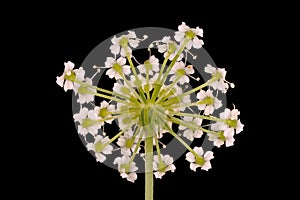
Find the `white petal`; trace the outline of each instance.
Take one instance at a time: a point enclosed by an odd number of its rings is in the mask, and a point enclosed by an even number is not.
[[[236,132],[237,134],[241,132],[242,130],[243,132],[243,128],[244,126],[240,121],[239,119],[237,123]]]
[[[196,171],[197,168],[201,166],[199,165],[194,163],[190,163],[190,169],[194,171]]]
[[[66,62],[68,63],[64,62],[65,70],[63,71],[67,72],[68,75],[70,75],[70,69],[71,71],[74,67],[75,66],[74,63],[73,63],[70,61]]]
[[[122,68],[122,70],[124,74],[129,75],[131,73],[130,66],[126,65],[125,64]]]
[[[207,160],[201,168],[203,170],[204,170],[208,171],[211,167],[211,163],[208,161]]]
[[[102,163],[103,162],[107,159],[106,158],[103,154],[99,153],[97,153],[95,154],[96,158],[97,161]]]
[[[211,66],[209,63],[205,68],[204,71],[207,73],[211,74],[215,74],[216,72],[216,68]]]
[[[232,128],[227,128],[224,132],[225,139],[226,138],[232,138],[234,135],[234,129]]]
[[[235,139],[232,137],[227,139],[226,140],[226,147],[233,146],[234,144]]]
[[[204,152],[203,153],[203,148],[201,147],[195,147],[193,150],[200,156],[202,156]]]
[[[192,130],[188,129],[184,131],[183,136],[187,138],[188,140],[193,141],[194,137],[193,139],[193,134]]]
[[[111,45],[110,47],[111,53],[115,55],[119,54],[120,50],[120,46],[118,44],[116,45]]]
[[[145,74],[146,73],[146,69],[144,65],[138,65],[137,68],[138,68],[140,73]]]
[[[164,39],[160,40],[164,43],[169,43],[171,39],[171,37],[170,36],[166,36],[162,38]]]
[[[187,65],[189,66],[185,67],[185,70],[186,74],[192,74],[196,71],[194,70],[192,65]]]
[[[127,176],[127,180],[133,183],[134,183],[137,178],[137,174],[135,173],[131,173]]]
[[[129,43],[131,47],[136,48],[139,44],[140,41],[136,39],[129,39]]]
[[[110,69],[106,71],[106,75],[110,76],[108,77],[112,79],[113,78],[116,76],[116,71],[115,70],[111,68],[112,69]]]
[[[64,89],[65,91],[70,90],[74,89],[73,88],[73,82],[72,82],[68,80],[66,80],[64,85]]]
[[[191,28],[184,23],[186,22],[182,22],[182,24],[178,26],[178,30],[181,32],[185,32],[189,30]]]
[[[105,66],[109,68],[112,67],[115,62],[116,62],[114,58],[110,57],[107,57],[106,61],[105,62]]]
[[[197,99],[201,100],[200,101],[207,97],[207,95],[205,91],[203,90],[199,90],[201,91],[197,93]]]
[[[155,177],[161,179],[162,177],[165,173],[166,172],[161,172],[159,171],[154,173]]]
[[[214,109],[215,108],[211,105],[207,105],[209,106],[206,106],[204,113],[204,115],[209,115],[213,113]]]
[[[240,111],[237,110],[239,109],[233,109],[231,112],[231,118],[229,119],[233,120],[237,120],[238,116],[239,114],[240,116]]]
[[[166,51],[167,51],[167,45],[165,44],[161,45],[158,45],[158,52],[163,53]]]
[[[64,73],[63,75],[58,77],[57,75],[56,79],[56,83],[61,87],[63,87],[64,79]]]
[[[203,131],[199,130],[197,130],[195,131],[193,136],[195,137],[193,138],[201,138],[203,134]]]
[[[186,160],[190,162],[195,162],[195,156],[190,152],[189,151],[186,155]]]
[[[186,49],[191,49],[192,45],[193,45],[193,41],[190,40],[186,45],[186,47],[185,45]]]
[[[137,38],[136,33],[133,31],[128,31],[127,37],[130,38]]]
[[[88,151],[92,150],[93,151],[95,152],[95,145],[92,143],[88,143],[86,146]]]
[[[208,151],[204,154],[204,158],[207,162],[208,161],[214,158],[213,153],[212,151]]]
[[[121,66],[125,65],[126,61],[126,59],[122,57],[121,57],[117,59],[117,63]]]
[[[181,32],[177,31],[176,30],[175,35],[174,37],[177,42],[181,42],[183,39],[185,35],[186,34]]]
[[[201,40],[196,37],[193,39],[193,47],[197,49],[201,48],[204,44],[203,40]]]
[[[166,154],[163,158],[164,163],[167,165],[169,165],[173,163],[173,158],[171,156],[167,155]]]
[[[108,145],[103,149],[102,153],[105,154],[111,154],[112,153],[113,147],[110,145]]]
[[[219,99],[215,98],[214,99],[214,108],[217,109],[221,107],[222,105],[222,103]]]

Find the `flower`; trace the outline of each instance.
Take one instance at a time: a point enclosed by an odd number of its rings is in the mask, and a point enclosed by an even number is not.
[[[72,90],[74,85],[73,84],[73,83],[76,79],[76,75],[74,70],[73,69],[75,65],[71,62],[69,61],[64,63],[65,68],[63,74],[61,76],[57,76],[56,78],[56,82],[59,86],[63,87],[65,91],[70,90]],[[79,70],[76,72],[82,72],[81,70],[79,71]]]
[[[156,171],[154,174],[156,178],[160,178],[161,179],[164,174],[168,171],[174,172],[176,168],[174,164],[173,163],[173,158],[171,156],[167,155],[160,154],[161,158],[160,160],[158,155],[155,155],[153,158],[154,162],[153,163],[153,170]]]
[[[123,136],[119,137],[117,143],[120,146],[121,150],[121,154],[124,155],[129,156],[131,155],[131,151],[132,153],[136,147],[136,144],[139,138],[133,137],[133,131],[130,129],[125,132]]]
[[[106,156],[103,154],[106,154],[107,155],[112,153],[113,147],[107,143],[109,143],[109,138],[107,137],[104,138],[100,135],[98,135],[94,137],[94,142],[92,143],[88,143],[86,146],[88,150],[89,151],[93,151],[95,154],[96,160],[99,162],[103,162],[106,160]]]
[[[148,70],[148,74],[152,76],[153,75],[153,71],[156,72],[160,71],[159,70],[159,60],[153,55],[148,59],[150,60],[146,60],[144,64],[138,65],[137,68],[138,68],[140,73],[142,74],[146,74],[147,70]]]
[[[178,78],[179,78],[178,82],[182,85],[182,84],[187,83],[189,83],[189,77],[187,75],[193,74],[194,72],[193,66],[192,65],[188,65],[186,68],[185,65],[181,60],[180,62],[176,62],[173,67],[171,71],[170,70],[170,74],[174,74],[170,79],[170,81],[174,81]]]
[[[137,174],[134,172],[138,170],[138,167],[136,167],[136,163],[130,161],[130,157],[126,156],[122,156],[124,157],[117,157],[114,162],[114,164],[118,164],[118,169],[122,178],[126,178],[128,181],[133,182],[137,179]]]
[[[235,131],[237,134],[241,132],[242,131],[244,126],[241,122],[242,121],[238,120],[238,115],[241,113],[236,109],[235,108],[231,111],[230,109],[226,108],[224,112],[220,113],[220,118],[225,120],[225,122],[221,122],[220,127],[220,129],[225,131],[227,129],[235,129]]]
[[[221,101],[215,97],[213,96],[212,91],[208,89],[207,91],[201,90],[197,94],[197,99],[199,100],[198,109],[200,110],[204,110],[204,114],[207,115],[211,115],[214,111],[216,109],[220,108],[222,105]]]
[[[169,56],[169,60],[171,60],[172,61],[178,52],[180,48],[175,41],[172,41],[170,36],[165,36],[161,41],[162,44],[160,44],[157,46],[160,53],[164,53],[164,57],[166,58],[168,54]],[[177,59],[177,61],[179,61],[183,58],[183,54],[181,53]]]
[[[85,107],[81,109],[79,113],[73,115],[75,122],[79,122],[81,124],[79,125],[78,126],[78,131],[80,135],[86,136],[88,132],[95,136],[98,132],[98,128],[99,130],[103,124],[104,123],[102,123],[98,121],[99,119],[94,110],[89,110]]]
[[[211,129],[220,133],[220,135],[218,135],[208,134],[210,142],[211,141],[213,141],[214,146],[215,146],[219,147],[225,143],[225,145],[226,147],[233,146],[235,140],[233,136],[234,136],[234,129],[230,128],[223,131],[220,128],[220,126],[222,126],[220,122],[218,122],[211,125]]]
[[[119,79],[123,77],[120,75],[124,74],[129,75],[131,73],[130,68],[130,66],[126,65],[125,66],[126,60],[126,59],[122,57],[121,57],[116,60],[115,59],[111,57],[107,57],[105,64],[106,67],[109,68],[106,73],[112,80],[112,78]]]
[[[115,106],[110,104],[106,101],[105,100],[100,103],[100,107],[96,106],[94,109],[99,118],[99,119],[106,120],[104,121],[110,124],[112,123],[113,119],[109,119],[113,116],[111,115],[115,110]]]
[[[178,129],[180,130],[184,130],[183,135],[185,137],[191,141],[195,140],[193,139],[196,138],[201,138],[203,134],[203,131],[199,130],[192,131],[192,130],[182,125],[179,125]],[[186,123],[187,122],[194,123],[195,125],[200,127],[202,123],[202,119],[200,118],[195,118],[187,116],[183,117],[183,119]]]
[[[176,41],[181,43],[184,41],[185,37],[189,37],[191,39],[186,45],[186,49],[191,49],[192,46],[197,49],[201,48],[204,43],[202,39],[201,41],[197,36],[203,37],[203,29],[198,28],[200,27],[192,28],[188,27],[183,21],[182,24],[178,26],[178,31],[175,32],[175,36],[174,37]]]
[[[74,89],[73,87],[75,94],[79,94],[79,99],[78,97],[77,102],[81,104],[88,103],[94,100],[94,94],[96,93],[96,89],[91,87],[92,85],[92,80],[90,78],[86,78],[86,80],[85,82],[80,84],[78,83],[74,83]]]
[[[204,170],[208,171],[211,167],[210,160],[214,158],[213,153],[212,151],[207,151],[205,154],[203,151],[202,147],[196,147],[192,150],[194,150],[195,154],[188,152],[186,155],[186,160],[190,162],[190,169],[194,171],[199,167],[201,167],[202,170]],[[203,154],[203,152],[204,153],[204,157]]]
[[[132,52],[131,48],[127,45],[129,44],[132,48],[136,48],[138,45],[140,41],[137,37],[134,31],[128,31],[128,33],[127,35],[123,35],[119,37],[114,36],[111,40],[111,42],[114,44],[110,46],[110,49],[113,54],[116,55],[120,53],[122,57],[126,57],[126,50],[122,47],[126,46],[127,48],[128,53],[131,54]]]
[[[214,75],[218,74],[217,73],[221,75],[221,77],[220,79],[213,82],[210,86],[214,87],[213,88],[213,89],[222,91],[223,93],[227,93],[226,92],[229,87],[229,86],[225,79],[226,73],[227,73],[225,69],[223,68],[217,68],[213,67],[209,64],[205,67],[204,71],[207,73]]]

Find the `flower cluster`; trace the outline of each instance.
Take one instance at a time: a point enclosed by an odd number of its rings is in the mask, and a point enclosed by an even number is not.
[[[173,162],[172,152],[162,154],[160,150],[166,146],[160,141],[166,133],[171,135],[187,148],[186,160],[190,163],[190,169],[194,171],[199,167],[203,170],[209,170],[211,166],[210,160],[214,158],[212,151],[206,151],[201,147],[195,146],[191,147],[186,143],[207,135],[217,148],[224,144],[228,147],[234,145],[234,136],[243,130],[243,125],[238,117],[240,113],[235,107],[231,110],[227,108],[217,116],[213,116],[214,112],[222,107],[222,102],[218,97],[219,92],[226,93],[229,88],[233,88],[234,84],[226,81],[226,69],[214,67],[209,64],[205,66],[192,66],[186,62],[188,54],[183,54],[192,48],[199,49],[205,43],[199,38],[203,36],[203,30],[198,27],[191,28],[182,22],[174,36],[174,40],[169,36],[165,36],[161,40],[150,43],[149,48],[157,48],[159,53],[163,54],[163,62],[159,61],[158,56],[152,55],[142,63],[137,64],[132,60],[134,51],[132,50],[148,37],[138,38],[134,31],[128,31],[128,35],[114,36],[111,40],[112,44],[110,48],[112,56],[107,58],[103,67],[97,67],[97,72],[104,69],[106,75],[115,82],[111,91],[93,85],[93,78],[86,78],[84,68],[74,69],[74,64],[70,61],[65,63],[65,69],[62,75],[57,78],[57,84],[66,90],[73,90],[78,98],[77,102],[81,105],[78,113],[73,116],[78,126],[78,132],[83,137],[92,136],[93,140],[86,143],[87,150],[93,152],[98,162],[105,162],[107,154],[112,154],[112,151],[119,151],[121,156],[115,158],[114,163],[117,167],[122,177],[132,182],[136,181],[138,168],[135,161],[136,155],[141,155],[145,161],[153,163],[147,165],[145,170],[154,172],[155,178],[161,178],[169,171],[174,172],[176,168]],[[210,74],[210,79],[204,83],[190,90],[186,90],[191,78],[198,81],[201,77],[196,77],[194,68],[203,67],[205,72]],[[106,135],[104,130],[105,124],[110,124],[115,120],[119,127],[119,132],[114,135]],[[99,105],[91,104],[97,96],[104,99]],[[178,125],[178,134],[173,129],[173,124]],[[197,99],[192,102],[191,95],[196,94]],[[88,104],[94,105],[93,109],[89,109]],[[192,113],[188,110],[198,110]],[[114,148],[115,144],[119,147]]]

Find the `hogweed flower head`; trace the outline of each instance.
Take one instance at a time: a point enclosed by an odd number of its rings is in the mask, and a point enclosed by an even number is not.
[[[173,41],[170,36],[165,36],[160,40],[151,42],[148,49],[149,53],[148,59],[140,63],[135,60],[133,48],[135,48],[149,36],[139,38],[134,31],[128,31],[128,34],[112,37],[110,49],[113,57],[107,57],[103,67],[94,66],[96,73],[90,78],[84,78],[85,72],[82,67],[74,69],[75,65],[70,61],[65,63],[65,69],[62,75],[57,78],[57,84],[66,90],[73,90],[78,99],[77,101],[80,105],[80,111],[73,116],[78,126],[78,132],[85,139],[87,150],[93,153],[97,161],[102,162],[106,161],[106,156],[115,152],[119,152],[113,163],[117,167],[121,177],[133,183],[137,178],[137,170],[141,167],[136,165],[135,160],[141,157],[145,160],[146,188],[151,186],[151,177],[161,178],[168,172],[174,172],[176,168],[173,162],[172,152],[165,153],[165,146],[162,140],[166,134],[171,135],[187,149],[186,159],[190,164],[190,169],[195,171],[199,168],[207,171],[212,167],[210,162],[214,157],[212,151],[195,146],[190,146],[191,141],[207,136],[217,148],[224,144],[228,147],[234,145],[234,136],[242,131],[244,126],[238,118],[240,111],[234,107],[231,111],[228,107],[221,113],[223,102],[218,98],[219,92],[226,93],[228,89],[235,86],[225,79],[227,73],[225,69],[215,67],[208,63],[204,66],[193,66],[187,62],[187,57],[192,47],[196,49],[201,48],[204,43],[199,37],[203,37],[203,30],[198,27],[192,29],[183,22],[175,33]],[[93,79],[102,69],[114,83],[112,91],[93,85]],[[109,124],[113,125],[114,120],[119,127],[119,132],[114,135],[110,134],[106,135],[105,126]],[[200,77],[195,73],[195,69],[203,69],[210,77],[207,81],[200,84]],[[198,82],[197,86],[191,89],[187,87],[191,80]],[[151,49],[157,49],[163,56],[151,55]],[[93,102],[95,98],[102,98],[101,102],[97,106]],[[217,110],[220,116],[212,116]],[[191,97],[196,95],[196,99]]]

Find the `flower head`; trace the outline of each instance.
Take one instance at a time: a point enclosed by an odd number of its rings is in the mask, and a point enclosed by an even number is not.
[[[64,71],[62,75],[58,77],[57,75],[56,79],[56,83],[60,86],[63,87],[65,91],[70,90],[72,90],[74,86],[74,83],[73,83],[76,79],[77,77],[77,80],[83,80],[84,72],[82,68],[80,68],[77,70],[73,70],[75,64],[69,61],[64,63],[65,67]]]
[[[196,147],[193,149],[195,153],[188,152],[186,155],[186,160],[190,162],[190,166],[191,170],[196,171],[197,168],[200,167],[201,167],[202,170],[204,170],[208,171],[211,167],[210,160],[214,158],[213,153],[214,152],[210,151],[204,152],[202,148],[203,147]],[[204,153],[204,155],[202,154]]]
[[[128,33],[127,35],[123,35],[119,37],[114,36],[111,40],[112,43],[114,44],[110,46],[110,48],[111,52],[115,55],[116,55],[120,53],[122,57],[126,57],[126,52],[127,50],[130,55],[132,52],[132,51],[130,47],[135,48],[139,45],[140,39],[138,39],[134,31],[128,31]]]
[[[198,109],[200,110],[204,110],[204,114],[207,115],[211,115],[214,111],[216,109],[220,108],[222,105],[221,101],[215,97],[214,96],[212,93],[212,91],[208,89],[207,91],[202,90],[201,89],[199,93],[197,93],[197,99],[199,100],[198,105]]]
[[[153,170],[156,171],[154,174],[156,178],[160,178],[161,179],[164,174],[168,171],[174,172],[176,168],[174,164],[173,163],[173,158],[171,156],[167,155],[160,154],[161,157],[160,157],[157,155],[154,156],[153,161],[154,159],[153,166]]]
[[[111,154],[113,149],[114,148],[110,145],[109,144],[109,138],[107,137],[104,138],[100,135],[98,135],[94,137],[94,142],[92,143],[88,143],[86,146],[88,150],[89,151],[93,151],[95,154],[96,160],[99,162],[103,162],[106,160],[106,156],[103,154]]]
[[[135,171],[139,170],[138,169],[138,167],[136,167],[136,163],[135,162],[131,162],[130,157],[126,156],[122,156],[124,157],[117,157],[114,162],[114,164],[117,164],[118,166],[119,171],[122,178],[126,178],[128,181],[133,182],[137,179],[137,175]]]
[[[197,36],[203,37],[203,29],[198,28],[200,27],[192,28],[188,27],[183,21],[182,24],[178,26],[178,30],[180,31],[175,32],[175,37],[174,35],[175,40],[181,43],[183,42],[185,38],[189,38],[191,40],[186,44],[186,48],[190,50],[192,46],[197,49],[201,48],[204,43],[202,39],[201,41]]]
[[[98,132],[98,128],[99,130],[103,124],[104,123],[98,122],[99,118],[94,110],[89,110],[85,107],[81,109],[79,113],[73,115],[75,122],[79,122],[80,123],[78,126],[78,132],[82,135],[84,136],[90,133],[95,136]]]
[[[125,74],[128,75],[131,73],[130,68],[130,66],[126,65],[126,59],[122,57],[119,57],[116,61],[114,58],[110,57],[108,57],[105,63],[105,65],[108,69],[109,68],[106,73],[107,76],[112,79],[112,78],[119,79],[123,77],[121,75]]]

